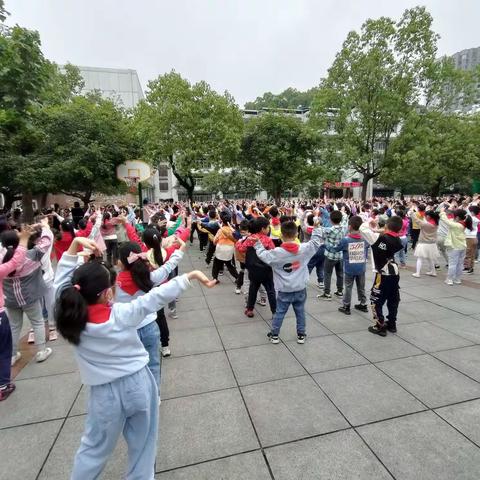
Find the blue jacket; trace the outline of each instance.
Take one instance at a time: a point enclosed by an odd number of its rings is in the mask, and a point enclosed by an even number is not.
[[[341,240],[338,246],[334,247],[327,246],[326,249],[335,252],[343,251],[343,261],[345,274],[352,276],[361,275],[365,273],[366,269],[367,256],[369,244],[359,235],[350,235],[350,234]]]

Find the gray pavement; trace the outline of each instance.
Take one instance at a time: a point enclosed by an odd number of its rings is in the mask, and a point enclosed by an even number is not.
[[[307,303],[309,337],[304,346],[296,343],[293,313],[286,317],[279,345],[270,345],[265,337],[271,316],[268,307],[258,307],[252,320],[243,316],[243,296],[235,295],[228,274],[213,291],[195,284],[178,302],[179,319],[170,321],[172,357],[162,362],[162,397],[158,457],[156,467],[158,480],[250,480],[331,479],[463,480],[480,478],[480,342],[479,275],[470,276],[468,285],[449,287],[442,282],[444,275],[414,279],[409,271],[402,271],[398,333],[381,339],[366,332],[371,316],[355,311],[349,318],[338,312],[339,301],[323,302],[316,299],[318,291],[312,282]],[[71,349],[63,340],[53,343],[54,355],[44,364],[29,363],[16,377],[17,391],[7,401],[0,403],[0,480],[67,479],[83,428],[87,391],[81,384]],[[101,478],[119,480],[125,471],[126,447],[122,439]],[[205,267],[202,254],[194,246],[182,265],[182,271]]]

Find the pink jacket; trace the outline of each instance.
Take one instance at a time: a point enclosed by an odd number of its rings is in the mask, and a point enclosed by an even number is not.
[[[12,258],[7,262],[0,265],[0,313],[4,311],[4,305],[3,282],[4,278],[14,271],[24,263],[26,257],[27,249],[24,247],[19,245],[16,249],[14,254]]]

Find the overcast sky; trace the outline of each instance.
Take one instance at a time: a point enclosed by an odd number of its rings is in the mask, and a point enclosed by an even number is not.
[[[320,78],[325,75],[348,32],[359,29],[365,19],[384,15],[399,18],[404,9],[419,4],[426,5],[434,19],[434,30],[440,34],[439,54],[451,54],[460,50],[480,46],[480,0],[229,0],[6,0],[6,7],[12,14],[8,22],[40,31],[45,57],[61,64],[68,62],[86,66],[136,69],[144,89],[149,80],[173,69],[191,81],[206,80],[217,91],[229,90],[241,106],[267,91],[277,93],[290,86],[300,89],[306,89],[318,84]]]

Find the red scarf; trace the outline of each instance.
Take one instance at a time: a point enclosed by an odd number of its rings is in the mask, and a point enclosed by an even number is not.
[[[294,242],[284,242],[281,244],[281,248],[285,249],[288,252],[293,254],[297,254],[299,250],[300,246],[298,243]]]
[[[88,305],[87,309],[88,311],[88,323],[100,324],[105,323],[109,320],[111,313],[111,306],[104,304],[96,304],[92,305]]]

